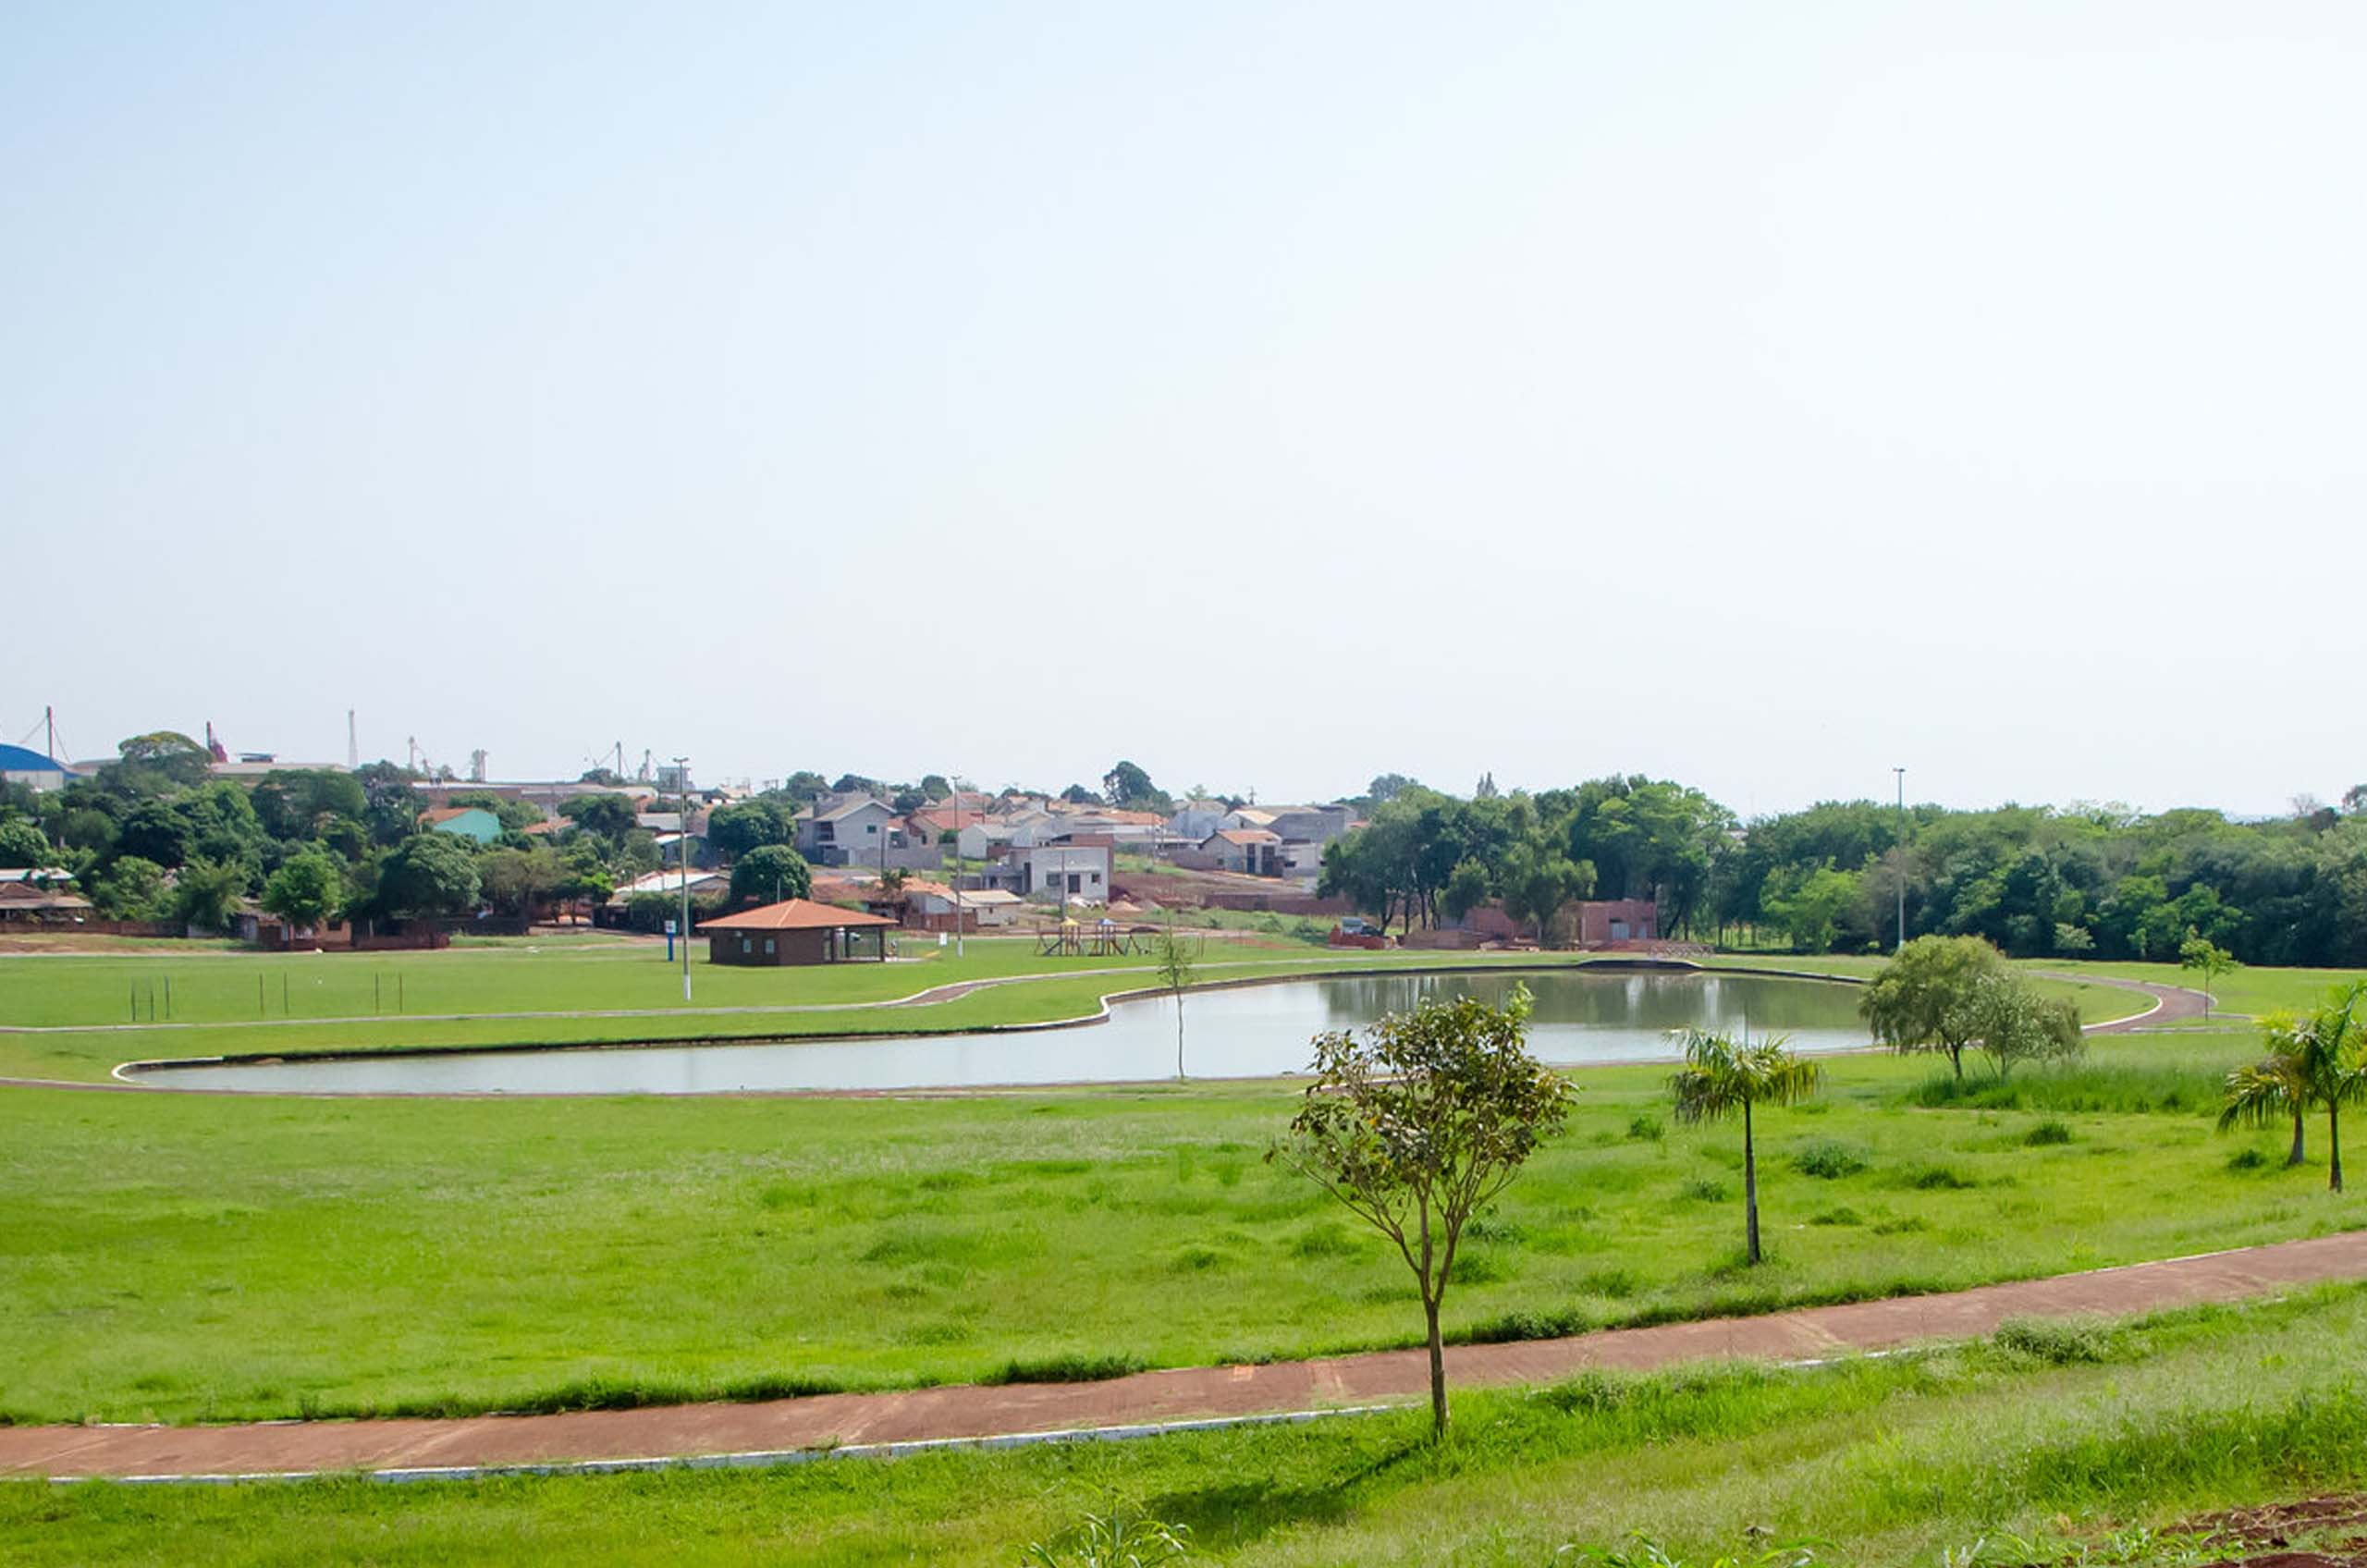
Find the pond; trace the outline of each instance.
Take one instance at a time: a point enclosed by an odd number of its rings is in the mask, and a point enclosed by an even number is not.
[[[1112,1003],[1107,1023],[1072,1027],[935,1036],[366,1056],[147,1070],[129,1075],[149,1085],[275,1093],[609,1095],[890,1089],[1164,1080],[1176,1073],[1175,1003],[1164,997]],[[1424,998],[1471,995],[1500,1003],[1518,983],[1535,995],[1529,1047],[1552,1065],[1670,1061],[1678,1056],[1667,1032],[1683,1027],[1787,1034],[1796,1047],[1810,1052],[1863,1047],[1868,1037],[1856,1014],[1857,987],[1827,982],[1702,972],[1563,972],[1516,974],[1501,971],[1294,980],[1194,993],[1185,1000],[1184,1064],[1194,1078],[1276,1076],[1306,1070],[1310,1036],[1406,1010]]]

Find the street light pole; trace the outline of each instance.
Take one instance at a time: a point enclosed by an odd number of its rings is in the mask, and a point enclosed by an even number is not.
[[[1895,869],[1896,888],[1896,924],[1895,951],[1902,949],[1905,942],[1905,912],[1906,839],[1907,819],[1904,803],[1904,766],[1895,766],[1894,771],[1897,789],[1898,842],[1895,851]]]
[[[954,822],[953,872],[950,879],[956,922],[956,949],[957,961],[965,956],[963,911],[964,903],[959,883],[962,873],[962,856],[959,842],[961,821],[961,788],[958,776],[950,776]]]
[[[690,803],[686,757],[677,756],[673,760],[676,766],[680,805],[677,843],[678,871],[681,890],[680,910],[683,1000],[687,1005],[692,999],[692,987],[690,949],[692,934],[688,884],[688,854]]]

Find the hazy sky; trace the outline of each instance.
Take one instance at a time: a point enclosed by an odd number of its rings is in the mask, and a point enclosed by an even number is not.
[[[577,772],[610,745],[690,754],[702,779],[777,777],[800,766],[1061,785],[1129,755],[1164,784],[1328,797],[1392,769],[1459,790],[1641,770],[1695,781],[1745,812],[1890,790],[1959,804],[2099,798],[2263,812],[2367,778],[2367,9],[2353,4],[1389,5],[617,6],[567,5],[8,6],[0,32],[0,563],[16,619],[0,675],[0,739],[18,740],[52,702],[76,756],[143,729],[220,727],[229,746],[339,760],[353,706],[365,755],[489,752],[497,778]]]

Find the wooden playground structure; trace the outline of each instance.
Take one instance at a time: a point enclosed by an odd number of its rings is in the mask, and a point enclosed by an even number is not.
[[[1157,929],[1149,926],[1121,926],[1114,919],[1104,916],[1086,927],[1074,918],[1063,918],[1058,926],[1039,935],[1038,956],[1097,957],[1149,953]]]

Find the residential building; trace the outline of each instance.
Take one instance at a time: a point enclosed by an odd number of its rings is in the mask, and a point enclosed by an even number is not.
[[[795,848],[811,864],[820,866],[860,867],[875,871],[934,869],[942,863],[942,851],[934,835],[912,828],[904,818],[873,796],[861,792],[822,797],[795,818]]]
[[[1166,826],[1171,832],[1196,845],[1226,825],[1224,819],[1231,809],[1221,800],[1192,799],[1182,802],[1166,820]]]
[[[1280,836],[1265,828],[1233,827],[1217,830],[1198,846],[1201,852],[1211,859],[1216,869],[1251,876],[1275,876],[1282,874],[1282,842]]]

